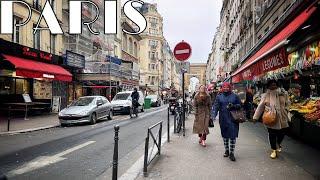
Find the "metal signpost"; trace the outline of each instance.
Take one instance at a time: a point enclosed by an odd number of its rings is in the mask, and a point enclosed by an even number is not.
[[[192,49],[190,45],[186,42],[182,41],[175,46],[174,51],[174,55],[177,60],[182,62],[186,61],[190,58],[192,53]],[[183,122],[183,136],[185,136],[185,111],[186,107],[185,98],[185,71],[186,70],[182,69],[182,81],[183,105],[183,116],[182,114]]]

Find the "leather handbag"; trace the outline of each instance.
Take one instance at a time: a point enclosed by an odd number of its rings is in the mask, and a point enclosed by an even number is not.
[[[246,117],[244,111],[241,109],[237,110],[234,110],[230,111],[233,121],[237,123],[244,123],[246,121]]]
[[[272,111],[272,110],[269,106],[265,106],[265,108],[262,118],[263,125],[264,124],[268,126],[272,126],[275,125],[277,121],[276,122],[276,118],[277,116],[276,111]]]

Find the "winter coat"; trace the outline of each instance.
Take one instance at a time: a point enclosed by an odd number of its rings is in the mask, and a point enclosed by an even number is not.
[[[200,96],[199,92],[195,97],[194,103],[195,111],[195,118],[193,128],[193,133],[198,134],[209,134],[209,130],[208,126],[209,126],[210,115],[211,103],[211,99],[209,95],[204,96]]]
[[[282,129],[287,128],[289,127],[288,123],[289,119],[288,116],[288,112],[290,104],[290,101],[288,97],[288,93],[283,89],[278,89],[273,91],[267,90],[268,91],[264,94],[263,94],[260,102],[258,106],[254,115],[253,119],[257,120],[258,119],[263,115],[265,108],[265,106],[269,106],[271,108],[275,108],[272,110],[275,110],[277,115],[276,121],[277,121],[275,125],[271,126],[267,126],[267,128],[278,130]]]
[[[217,96],[215,101],[214,106],[212,109],[213,113],[212,114],[213,118],[215,118],[219,112],[219,121],[221,132],[221,134],[223,138],[227,138],[234,139],[238,137],[239,131],[239,123],[237,123],[233,120],[231,115],[230,110],[234,110],[240,108],[241,108],[241,102],[239,98],[236,94],[232,93],[228,94],[222,93]],[[232,104],[234,109],[228,109],[227,107],[230,102]]]

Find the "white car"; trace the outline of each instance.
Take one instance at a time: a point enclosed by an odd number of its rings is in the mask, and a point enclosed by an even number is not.
[[[120,92],[116,94],[116,95],[111,102],[113,106],[113,111],[114,113],[118,113],[122,114],[124,113],[129,114],[132,107],[132,100],[131,96],[133,92],[134,91],[126,91],[124,92]],[[138,108],[138,111],[139,109],[142,113],[144,110],[144,96],[142,92],[140,91],[138,91],[139,95],[139,99],[138,101],[140,105]]]

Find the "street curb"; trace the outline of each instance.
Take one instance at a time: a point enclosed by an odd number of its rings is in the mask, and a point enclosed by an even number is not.
[[[60,125],[59,123],[58,125],[54,125],[46,126],[35,128],[27,129],[15,131],[4,132],[0,132],[0,136],[7,135],[14,135],[18,134],[31,132],[38,131],[42,130],[49,129],[57,127],[61,126]]]
[[[36,128],[25,129],[23,130],[14,131],[4,132],[0,132],[0,136],[11,135],[16,135],[18,134],[31,132],[38,131],[42,130],[49,129],[57,127],[60,127],[60,123],[56,125],[45,126]],[[160,111],[166,108],[159,108],[159,109],[152,111],[147,114],[142,115],[141,117],[149,116],[147,115],[150,113],[152,113]],[[121,120],[122,121],[130,120],[132,118],[126,118]],[[115,120],[114,120],[115,122],[120,120]]]

